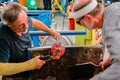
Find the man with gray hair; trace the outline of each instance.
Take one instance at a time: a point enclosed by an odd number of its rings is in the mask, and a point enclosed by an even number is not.
[[[2,62],[4,67],[6,65],[3,63],[10,63],[8,64],[16,63],[20,63],[24,62],[28,60],[28,52],[27,48],[31,47],[31,38],[29,32],[29,28],[32,27],[38,30],[41,30],[50,34],[53,38],[58,39],[60,39],[60,33],[54,31],[47,27],[46,25],[39,21],[35,19],[31,18],[28,17],[26,13],[26,9],[21,6],[20,4],[13,2],[9,2],[4,8],[1,12],[1,17],[2,23],[0,25],[0,65]],[[0,75],[9,75],[11,76],[4,76],[4,79],[2,80],[11,80],[12,77],[12,80],[29,80],[29,74],[28,70],[39,69],[45,64],[45,62],[44,60],[40,60],[40,56],[39,56],[35,58],[34,57],[34,62],[33,60],[25,63],[23,64],[21,64],[21,68],[16,67],[15,70],[13,66],[16,64],[13,64],[12,68],[11,69],[13,70],[8,70],[8,69],[5,71],[11,71],[9,72],[5,72],[9,74],[4,74],[4,72],[0,71]],[[28,67],[31,67],[32,68],[26,69],[26,67],[23,71],[22,66],[25,66],[28,65]],[[17,74],[14,73],[18,73],[21,72],[23,73]],[[16,74],[14,75],[10,75],[11,74]],[[31,64],[30,66],[29,65],[27,64]],[[4,69],[6,69],[5,67]],[[8,67],[9,69],[9,66]],[[9,78],[11,79],[8,79]]]
[[[119,72],[120,68],[120,41],[119,43],[120,37],[120,21],[119,23],[120,19],[120,2],[114,3],[109,6],[106,8],[104,8],[104,5],[100,3],[95,0],[76,0],[73,5],[73,11],[74,12],[70,13],[70,17],[75,19],[77,23],[89,29],[90,30],[97,28],[102,28],[102,33],[103,41],[110,54],[110,56],[105,60],[99,64],[102,66],[100,67],[104,68],[106,66],[110,65],[109,67],[102,72],[101,72],[97,75],[96,75],[92,78],[89,80],[119,80],[120,78],[120,70]]]

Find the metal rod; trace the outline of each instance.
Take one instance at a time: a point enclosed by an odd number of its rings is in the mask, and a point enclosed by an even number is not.
[[[76,30],[72,31],[57,31],[62,35],[86,35],[86,31],[84,29],[83,31],[81,30],[74,31]],[[48,36],[51,35],[47,33],[42,31],[30,31],[30,35],[33,36]]]

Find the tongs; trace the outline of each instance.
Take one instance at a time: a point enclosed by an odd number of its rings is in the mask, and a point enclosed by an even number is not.
[[[40,55],[40,59],[43,60],[47,61],[45,62],[52,61],[53,60],[53,56],[51,55],[44,55],[46,56]]]

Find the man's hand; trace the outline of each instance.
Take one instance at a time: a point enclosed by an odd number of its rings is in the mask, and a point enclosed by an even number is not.
[[[110,58],[105,59],[104,61],[100,62],[101,67],[103,70],[111,64],[111,62]]]
[[[60,41],[61,36],[59,32],[57,32],[53,31],[51,35],[54,39],[59,39]]]
[[[33,58],[34,61],[37,69],[40,69],[46,62],[44,60],[40,60],[40,56],[37,56]]]

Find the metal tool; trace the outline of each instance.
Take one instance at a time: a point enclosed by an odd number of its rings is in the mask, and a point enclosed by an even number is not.
[[[44,55],[46,56],[41,55],[40,59],[42,60],[49,61],[53,60],[53,56],[51,55]]]

